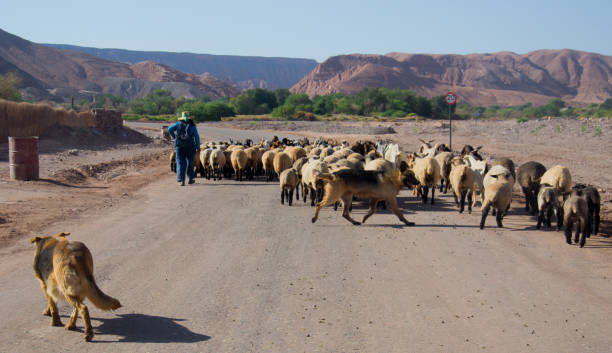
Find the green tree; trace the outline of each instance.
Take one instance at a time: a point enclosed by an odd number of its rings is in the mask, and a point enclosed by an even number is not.
[[[13,101],[21,101],[22,97],[18,90],[18,88],[21,83],[21,78],[14,73],[8,73],[4,75],[0,75],[0,99],[3,99]]]
[[[271,112],[277,105],[277,100],[276,96],[273,92],[263,89],[257,88],[248,90],[235,97],[230,99],[230,103],[234,108],[237,114],[247,115],[258,114],[266,114]]]
[[[430,101],[427,98],[419,96],[416,98],[415,107],[415,113],[423,117],[432,117],[432,109]]]
[[[278,88],[274,90],[274,94],[276,99],[276,105],[278,106],[282,106],[285,102],[286,98],[290,96],[291,94],[289,90],[290,89],[282,88]]]
[[[612,98],[608,98],[601,104],[600,104],[599,108],[605,110],[612,110]]]
[[[165,89],[158,89],[148,94],[145,98],[133,100],[130,104],[130,111],[136,114],[161,115],[164,114],[174,114],[176,111],[176,102],[170,91]]]

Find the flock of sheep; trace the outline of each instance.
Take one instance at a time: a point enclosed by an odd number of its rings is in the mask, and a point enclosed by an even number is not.
[[[445,194],[450,187],[460,213],[464,211],[466,198],[469,214],[480,195],[482,214],[480,229],[484,227],[487,216],[492,207],[498,227],[503,227],[502,221],[511,204],[513,185],[518,182],[525,196],[526,210],[537,217],[537,229],[542,226],[551,227],[551,218],[555,215],[558,231],[565,225],[566,242],[571,245],[572,230],[576,228],[574,242],[583,247],[588,236],[599,233],[600,195],[595,187],[582,184],[572,185],[570,171],[558,164],[547,170],[542,164],[532,161],[522,164],[517,170],[510,158],[484,159],[480,153],[481,147],[464,146],[460,154],[455,154],[444,144],[431,145],[433,141],[420,140],[423,144],[413,153],[403,152],[399,145],[360,141],[350,145],[345,141],[326,140],[320,139],[311,144],[306,138],[295,141],[275,138],[269,141],[263,139],[256,144],[249,140],[242,143],[223,142],[203,144],[195,159],[196,171],[206,178],[216,180],[234,177],[240,181],[263,175],[268,183],[276,178],[280,181],[281,203],[291,206],[294,198],[306,201],[309,194],[312,206],[316,205],[314,223],[321,207],[333,204],[335,210],[341,203],[344,208],[343,217],[355,224],[361,224],[350,217],[354,197],[368,198],[371,207],[362,222],[374,213],[380,201],[384,201],[381,207],[389,207],[406,225],[415,225],[405,220],[397,207],[396,196],[402,186],[407,186],[426,203],[434,204],[436,187]]]

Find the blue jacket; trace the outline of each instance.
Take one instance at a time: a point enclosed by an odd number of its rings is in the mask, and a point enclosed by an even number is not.
[[[188,136],[191,136],[193,139],[193,144],[196,149],[199,149],[200,145],[200,140],[198,132],[195,123],[188,123],[187,132]],[[176,130],[179,128],[180,124],[187,124],[181,121],[178,121],[178,122],[174,124],[168,128],[169,135],[175,140],[175,147],[176,145]]]

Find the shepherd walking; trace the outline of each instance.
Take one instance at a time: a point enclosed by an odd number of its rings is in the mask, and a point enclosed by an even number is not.
[[[200,145],[200,140],[196,125],[190,117],[188,112],[184,111],[178,120],[179,121],[168,128],[168,132],[175,142],[175,148],[177,180],[181,186],[185,186],[185,179],[186,173],[188,178],[188,184],[195,184],[194,158],[196,151]]]

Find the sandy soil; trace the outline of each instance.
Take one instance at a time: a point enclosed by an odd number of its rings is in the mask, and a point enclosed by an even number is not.
[[[167,157],[171,147],[156,139],[160,124],[132,123],[141,140],[132,144],[120,134],[105,137],[109,145],[97,145],[91,136],[79,143],[41,141],[41,182],[15,182],[0,173],[0,230],[4,245],[0,250],[0,310],[4,313],[0,331],[0,351],[23,352],[86,351],[333,352],[433,352],[462,351],[607,352],[612,345],[610,330],[612,277],[610,229],[610,126],[603,120],[601,136],[596,136],[594,125],[584,133],[578,121],[555,121],[520,124],[515,122],[459,123],[452,141],[455,148],[469,142],[496,156],[508,156],[520,163],[534,158],[548,166],[559,163],[569,166],[576,179],[594,184],[601,189],[606,211],[603,235],[590,237],[584,249],[566,245],[558,231],[535,231],[535,221],[524,213],[518,197],[501,230],[490,217],[484,231],[477,229],[480,212],[459,215],[450,195],[443,195],[435,206],[423,205],[406,190],[400,192],[400,206],[417,227],[407,229],[389,212],[376,213],[363,227],[352,226],[331,209],[324,209],[317,224],[311,224],[312,208],[302,203],[280,207],[278,183],[199,180],[194,186],[178,187],[169,171]],[[45,303],[40,288],[31,271],[32,249],[26,238],[35,234],[50,234],[70,230],[72,239],[84,241],[93,252],[97,283],[108,294],[120,299],[124,306],[115,313],[105,313],[90,305],[97,344],[82,343],[82,334],[48,326],[48,318],[40,315]],[[299,123],[291,128],[268,122],[256,131],[227,129],[236,122],[200,125],[204,139],[305,135],[312,137],[344,132],[338,139],[381,138],[402,143],[408,151],[417,148],[417,137],[432,138],[445,142],[448,130],[436,122],[369,125],[345,123],[329,127]],[[358,203],[354,211],[358,219],[366,210]],[[64,323],[70,310],[64,303],[61,307]],[[0,159],[0,168],[7,169],[7,160]]]

